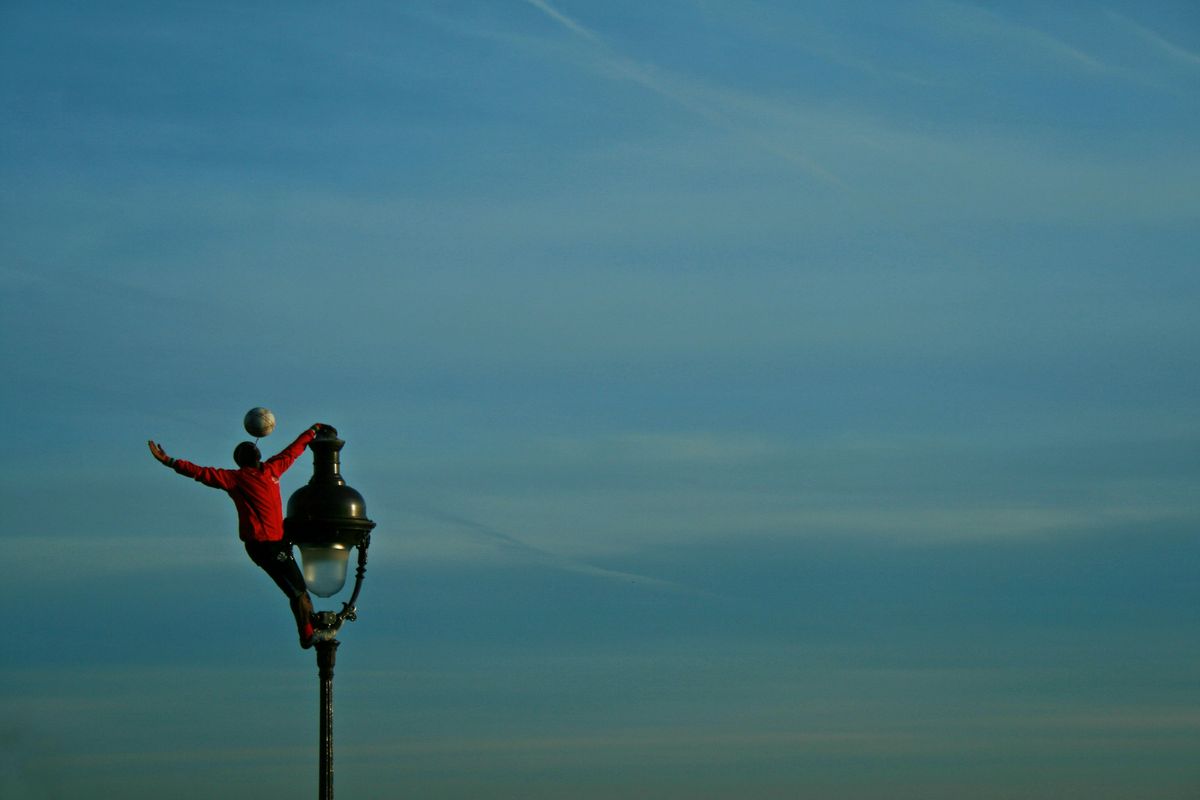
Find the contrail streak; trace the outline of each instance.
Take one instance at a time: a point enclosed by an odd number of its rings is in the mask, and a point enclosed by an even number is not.
[[[556,9],[544,0],[525,0],[531,5],[572,32],[598,46],[604,51],[609,70],[618,76],[645,88],[697,115],[714,125],[736,134],[755,147],[792,163],[820,179],[844,189],[848,188],[840,178],[807,157],[790,149],[767,142],[732,121],[724,114],[710,105],[683,94],[657,76],[654,70],[634,60],[615,52],[594,32]]]
[[[490,525],[426,505],[418,509],[410,507],[406,510],[449,523],[487,538],[527,560],[552,568],[627,583],[633,583],[679,593],[694,594],[708,594],[673,582],[637,573],[602,568],[536,547]]]
[[[555,9],[543,0],[525,0],[530,4],[561,24],[576,33],[598,44],[604,45],[602,40],[594,33],[575,21]]]

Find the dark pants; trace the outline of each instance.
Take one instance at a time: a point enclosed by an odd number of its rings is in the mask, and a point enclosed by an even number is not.
[[[263,569],[291,600],[295,600],[306,593],[306,585],[301,572],[294,558],[291,545],[283,542],[246,541],[245,550],[253,562]]]

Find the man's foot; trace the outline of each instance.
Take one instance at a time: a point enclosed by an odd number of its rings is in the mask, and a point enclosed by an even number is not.
[[[291,600],[291,606],[296,621],[301,647],[305,649],[312,647],[314,636],[314,627],[312,623],[313,608],[309,595],[305,593]]]

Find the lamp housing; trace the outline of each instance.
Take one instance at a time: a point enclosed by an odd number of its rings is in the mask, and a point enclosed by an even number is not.
[[[313,475],[308,484],[295,491],[288,500],[284,526],[285,539],[299,548],[305,580],[311,593],[321,597],[330,597],[342,589],[346,578],[349,550],[355,546],[363,550],[369,545],[369,534],[376,524],[366,516],[365,502],[361,494],[346,484],[340,473],[340,452],[345,443],[333,429],[325,428],[308,444],[313,453]]]

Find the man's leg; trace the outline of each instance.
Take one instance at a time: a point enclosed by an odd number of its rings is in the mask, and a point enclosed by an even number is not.
[[[312,646],[314,633],[314,628],[312,622],[313,608],[311,600],[306,591],[297,597],[290,600],[290,605],[296,621],[301,647],[306,649]]]
[[[268,574],[289,599],[289,604],[296,621],[298,634],[302,648],[311,647],[313,634],[312,617],[313,609],[311,599],[307,591],[305,582],[293,555],[291,546],[280,542],[246,542],[245,546],[248,554],[253,561]]]

